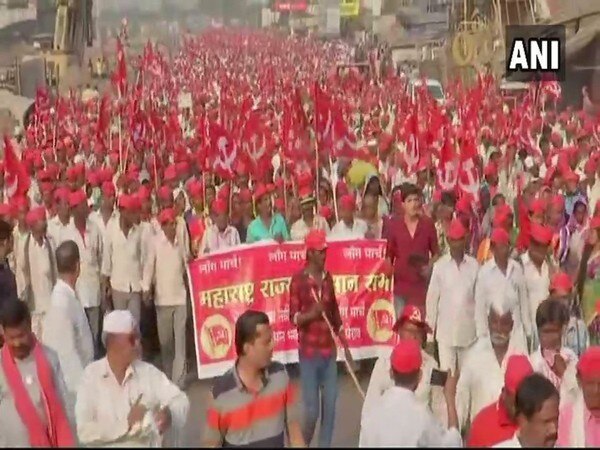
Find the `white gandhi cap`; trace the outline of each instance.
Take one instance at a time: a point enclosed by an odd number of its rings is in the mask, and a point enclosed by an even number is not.
[[[114,310],[106,315],[104,318],[103,329],[103,333],[112,334],[132,334],[137,328],[136,321],[130,311],[126,310]]]

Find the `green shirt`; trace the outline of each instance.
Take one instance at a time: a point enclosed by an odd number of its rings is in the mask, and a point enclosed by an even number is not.
[[[249,243],[257,242],[263,240],[274,239],[276,235],[281,235],[284,240],[290,240],[289,232],[284,218],[279,213],[275,213],[272,217],[271,223],[269,228],[267,228],[259,216],[248,225],[246,242]]]

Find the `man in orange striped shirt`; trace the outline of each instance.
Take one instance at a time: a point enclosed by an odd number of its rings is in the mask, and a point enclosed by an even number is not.
[[[235,328],[235,344],[238,357],[234,366],[215,381],[209,406],[208,405],[204,445],[211,447],[234,447],[238,446],[268,448],[281,448],[285,446],[286,433],[291,447],[305,447],[301,431],[299,403],[296,388],[291,382],[283,365],[272,360],[273,348],[273,336],[267,315],[263,312],[248,310],[238,318]]]

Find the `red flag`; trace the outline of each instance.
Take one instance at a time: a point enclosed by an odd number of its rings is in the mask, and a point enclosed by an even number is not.
[[[127,82],[127,72],[126,59],[124,49],[121,40],[117,37],[116,52],[117,62],[116,66],[115,71],[112,76],[112,80],[114,87],[115,85],[120,96],[124,96],[126,92]]]
[[[4,140],[5,184],[5,191],[8,198],[18,197],[26,195],[30,185],[30,178],[26,171],[25,167],[15,153],[10,138],[5,135]]]

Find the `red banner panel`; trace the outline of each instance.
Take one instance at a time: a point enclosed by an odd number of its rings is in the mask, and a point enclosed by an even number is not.
[[[275,11],[282,12],[305,12],[308,8],[308,0],[276,0],[274,6]]]
[[[269,317],[273,329],[275,342],[274,359],[284,363],[298,362],[297,328],[289,321],[289,286],[292,276],[305,266],[305,249],[302,243],[268,244],[250,246],[204,257],[190,263],[189,270],[193,307],[198,375],[200,379],[218,376],[230,368],[236,357],[234,345],[234,325],[238,317],[248,309],[264,311]],[[327,253],[326,269],[332,274],[344,330],[353,356],[357,360],[377,356],[379,347],[391,345],[393,336],[392,327],[395,317],[392,296],[392,281],[381,272],[385,254],[385,241],[380,240],[330,241]],[[342,358],[342,352],[338,352],[338,359]]]

